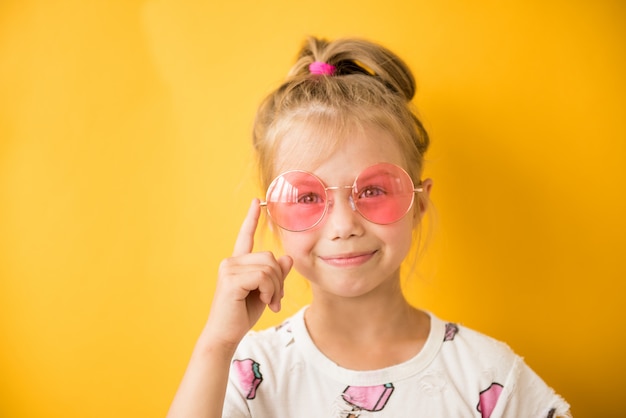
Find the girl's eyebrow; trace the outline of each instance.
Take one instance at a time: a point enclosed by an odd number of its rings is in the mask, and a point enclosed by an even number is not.
[[[282,186],[283,185],[288,185],[292,187],[296,188],[300,186],[310,186],[308,187],[320,186],[325,187],[325,184],[318,178],[311,173],[303,171],[296,174],[290,175],[289,176],[289,172],[284,173],[279,176],[280,182],[278,183]]]
[[[359,175],[358,180],[361,181],[369,181],[373,179],[381,178],[385,178],[383,179],[398,177],[393,175],[392,174],[392,173],[387,170],[381,169],[381,170],[371,173],[369,173],[365,176],[363,176]]]

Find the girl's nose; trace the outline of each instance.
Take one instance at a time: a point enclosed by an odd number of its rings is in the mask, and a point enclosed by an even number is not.
[[[356,209],[355,203],[351,193],[347,196],[341,193],[336,193],[335,199],[330,202],[327,215],[328,219],[326,224],[333,239],[340,238],[347,238],[351,236],[357,236],[362,234],[363,230],[363,219]]]

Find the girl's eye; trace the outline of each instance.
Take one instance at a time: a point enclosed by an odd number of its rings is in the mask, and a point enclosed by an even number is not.
[[[386,194],[384,190],[381,188],[377,186],[369,186],[361,190],[358,196],[359,199],[363,198],[367,198],[378,197]]]
[[[323,203],[323,198],[318,194],[314,193],[310,192],[312,193],[308,193],[298,196],[298,198],[297,203],[302,204],[314,204]]]

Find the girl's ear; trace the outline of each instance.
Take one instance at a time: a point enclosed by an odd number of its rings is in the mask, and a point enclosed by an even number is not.
[[[421,220],[424,215],[426,211],[428,206],[429,198],[433,185],[433,180],[429,178],[422,180],[421,185],[423,191],[417,194],[417,205],[418,209],[416,213],[417,220]]]

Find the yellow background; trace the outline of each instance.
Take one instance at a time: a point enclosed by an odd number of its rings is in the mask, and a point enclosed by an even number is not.
[[[386,45],[408,60],[419,82],[418,105],[434,141],[426,169],[435,182],[433,197],[437,223],[426,261],[407,287],[412,301],[444,318],[458,321],[508,342],[548,383],[569,400],[577,417],[621,417],[626,383],[625,283],[626,7],[622,0],[488,1],[364,0],[270,1],[55,1],[5,0],[0,3],[0,417],[157,417],[165,414],[209,309],[218,263],[228,255],[250,199],[257,195],[248,137],[256,104],[282,79],[305,35],[368,37]],[[282,315],[266,315],[259,326],[266,326],[297,310],[308,298],[303,279],[293,276]]]

